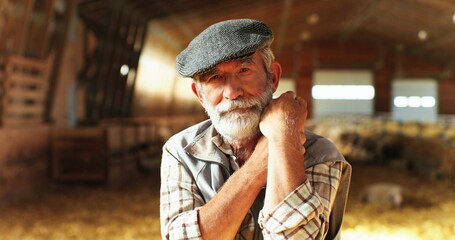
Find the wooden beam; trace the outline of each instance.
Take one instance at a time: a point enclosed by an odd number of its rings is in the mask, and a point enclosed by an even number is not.
[[[184,33],[184,35],[187,39],[191,39],[196,35],[195,31],[193,31],[189,25],[187,25],[185,21],[180,18],[178,14],[173,14],[174,11],[169,4],[162,0],[157,0],[158,5],[166,12],[168,12],[170,21],[174,22],[175,25],[178,26],[179,30]],[[196,16],[191,10],[191,15],[196,18],[198,18],[197,14]]]
[[[99,69],[99,73],[97,77],[97,85],[91,94],[96,99],[94,103],[97,108],[95,108],[96,116],[93,116],[95,121],[99,120],[108,115],[108,110],[106,110],[106,105],[107,97],[109,89],[115,82],[110,80],[109,77],[110,71],[112,71],[113,66],[112,58],[116,47],[115,42],[118,35],[119,28],[122,17],[122,7],[124,6],[124,2],[121,0],[115,0],[111,2],[111,15],[109,23],[106,34],[99,39],[102,49],[102,54],[99,62],[100,66]]]
[[[46,101],[44,115],[44,122],[52,122],[51,116],[54,100],[56,88],[58,81],[59,76],[63,57],[66,44],[70,30],[71,20],[74,18],[72,17],[75,12],[76,6],[76,0],[68,0],[66,3],[66,7],[64,17],[63,30],[60,34],[59,40],[56,44],[55,51],[55,56],[53,60],[52,67],[50,71],[48,95]]]
[[[23,22],[21,30],[20,40],[18,54],[20,55],[24,55],[26,49],[28,36],[29,31],[30,27],[30,21],[32,13],[34,8],[35,0],[27,0],[24,2],[24,9],[25,9],[23,18]]]
[[[123,107],[122,111],[124,115],[131,116],[131,113],[134,95],[137,76],[137,72],[139,61],[140,54],[145,40],[146,35],[147,23],[142,21],[142,19],[136,23],[135,39],[135,43],[133,47],[133,51],[131,53],[129,60],[130,67],[136,70],[133,76],[128,75],[128,77],[132,79],[126,79],[129,81],[131,80],[131,86],[126,88],[126,94],[123,100]]]
[[[370,0],[366,2],[366,4],[359,7],[357,11],[353,14],[354,18],[347,22],[342,29],[343,29],[340,35],[340,39],[342,40],[346,40],[350,38],[357,30],[375,14],[382,1],[372,0]]]
[[[283,46],[283,41],[285,37],[286,30],[288,25],[289,15],[293,4],[293,0],[284,0],[283,2],[283,6],[281,18],[281,22],[280,26],[276,35],[276,53],[279,54],[281,53]]]
[[[455,42],[455,33],[453,32],[443,37],[427,43],[418,51],[421,52],[426,52],[433,49],[446,45],[450,45],[451,43]]]
[[[111,68],[107,79],[111,82],[110,87],[106,92],[106,97],[104,107],[108,117],[128,117],[122,115],[121,110],[122,104],[121,104],[124,93],[126,90],[126,77],[120,74],[120,69],[123,64],[126,64],[131,69],[130,63],[126,60],[134,49],[130,46],[134,44],[134,40],[128,47],[128,37],[131,30],[130,27],[131,20],[136,14],[130,6],[126,6],[126,3],[123,3],[121,14],[119,18],[116,35],[112,40],[112,44],[115,46],[112,52],[112,57],[108,59],[111,63]]]
[[[169,32],[164,29],[163,28],[160,24],[155,24],[154,22],[150,22],[148,25],[148,29],[147,31],[154,36],[166,43],[175,50],[177,51],[181,51],[185,46],[185,45],[182,41],[182,39],[176,39],[169,35]]]
[[[55,0],[47,0],[47,5],[45,11],[46,20],[42,40],[42,45],[39,49],[38,56],[41,59],[45,59],[49,48],[49,40],[51,24],[53,20],[53,19]]]

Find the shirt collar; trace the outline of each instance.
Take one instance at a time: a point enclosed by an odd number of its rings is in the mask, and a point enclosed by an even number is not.
[[[207,129],[196,136],[194,140],[185,147],[186,152],[190,155],[199,160],[218,163],[224,165],[229,169],[230,164],[229,161],[228,156],[232,156],[233,154],[232,150],[229,144],[225,142],[220,134],[216,130],[211,124]]]
[[[231,156],[233,155],[233,152],[230,145],[226,142],[224,140],[222,136],[215,130],[213,130],[217,133],[212,137],[212,142],[224,153]],[[211,127],[214,129],[215,129],[213,126]]]

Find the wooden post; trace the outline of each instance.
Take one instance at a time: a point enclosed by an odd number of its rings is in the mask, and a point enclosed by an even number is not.
[[[55,0],[47,0],[47,5],[45,11],[46,20],[44,29],[44,33],[42,37],[41,46],[39,46],[39,49],[37,55],[40,59],[45,59],[47,55],[47,52],[49,48],[49,44],[48,42],[50,33],[49,33],[52,21],[53,21],[54,8]]]
[[[55,48],[56,54],[52,66],[53,66],[50,72],[49,83],[48,95],[46,100],[44,116],[44,122],[52,122],[51,116],[54,99],[56,87],[58,82],[64,51],[68,36],[72,18],[75,11],[76,0],[67,0],[66,3],[65,15],[63,27],[64,25],[64,30],[61,34],[60,39],[56,44],[58,45]]]
[[[24,9],[25,9],[23,21],[21,30],[22,29],[19,41],[19,47],[18,54],[20,55],[24,55],[27,44],[28,35],[30,28],[30,17],[33,11],[34,7],[35,0],[26,0],[24,3]]]

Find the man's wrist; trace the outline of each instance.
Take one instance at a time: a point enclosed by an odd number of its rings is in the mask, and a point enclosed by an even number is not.
[[[273,135],[267,138],[270,144],[269,145],[269,151],[271,147],[272,147],[276,149],[288,149],[292,147],[299,149],[301,148],[301,145],[300,136],[298,132],[289,132],[287,133],[282,133]]]

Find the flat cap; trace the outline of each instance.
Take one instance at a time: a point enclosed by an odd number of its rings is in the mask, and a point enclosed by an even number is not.
[[[202,73],[212,68],[220,63],[238,58],[253,53],[259,48],[270,44],[273,40],[273,33],[271,29],[262,22],[250,19],[237,19],[220,22],[210,26],[193,39],[189,44],[187,48],[182,51],[176,58],[177,68],[178,73],[184,77],[193,77],[194,75]]]

